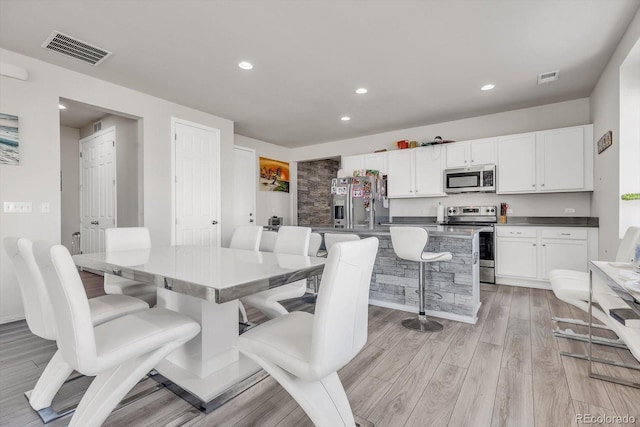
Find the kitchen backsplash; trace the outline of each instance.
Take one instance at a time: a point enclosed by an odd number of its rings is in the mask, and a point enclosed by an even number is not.
[[[577,193],[527,194],[517,194],[499,195],[492,193],[474,193],[456,194],[445,197],[407,199],[391,199],[390,216],[436,216],[436,211],[439,201],[446,207],[451,206],[485,205],[492,206],[498,206],[505,201],[513,211],[507,215],[520,216],[568,216],[572,217],[591,216],[590,208],[591,192],[581,192]]]
[[[336,177],[337,172],[339,168],[339,161],[335,160],[326,159],[306,162],[301,162],[297,164],[298,225],[303,226],[315,225],[331,225],[331,209],[330,205],[331,195],[331,179]]]

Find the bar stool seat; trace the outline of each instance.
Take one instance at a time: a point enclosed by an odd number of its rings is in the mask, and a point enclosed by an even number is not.
[[[419,268],[418,298],[419,304],[419,309],[418,316],[406,319],[401,322],[404,327],[422,332],[433,332],[442,331],[443,325],[426,317],[424,305],[425,293],[424,263],[433,262],[443,262],[452,260],[452,254],[449,252],[429,252],[424,250],[428,242],[429,236],[427,230],[421,227],[390,227],[390,231],[393,248],[395,253],[399,258],[420,263]]]

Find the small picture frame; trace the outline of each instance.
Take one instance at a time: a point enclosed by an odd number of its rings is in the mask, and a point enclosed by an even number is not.
[[[597,144],[598,154],[600,154],[612,145],[612,131],[608,131],[598,140]]]

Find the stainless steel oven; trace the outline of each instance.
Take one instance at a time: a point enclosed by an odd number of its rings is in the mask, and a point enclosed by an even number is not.
[[[482,192],[496,192],[496,169],[495,165],[485,165],[472,167],[455,169],[447,169],[444,173],[444,192],[449,193]]]
[[[457,206],[457,207],[447,207],[447,219],[446,223],[451,226],[459,225],[470,226],[483,226],[488,228],[487,231],[483,231],[479,233],[479,256],[480,282],[495,284],[495,249],[494,226],[497,221],[497,206]]]

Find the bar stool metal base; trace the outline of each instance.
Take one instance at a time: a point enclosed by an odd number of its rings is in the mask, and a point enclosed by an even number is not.
[[[416,317],[404,319],[401,323],[405,328],[421,332],[438,332],[443,330],[443,325],[435,321],[428,318],[423,314],[420,314]]]

